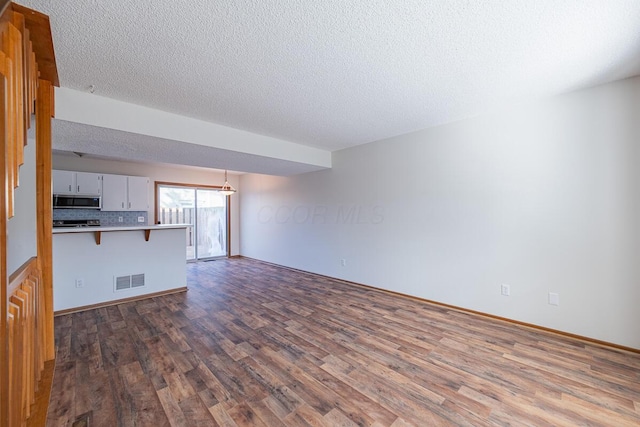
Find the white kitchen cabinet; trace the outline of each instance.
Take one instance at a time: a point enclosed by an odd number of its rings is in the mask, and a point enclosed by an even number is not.
[[[89,195],[93,196],[102,194],[102,187],[101,174],[82,172],[78,172],[59,170],[52,170],[53,194],[67,194]]]
[[[102,211],[143,211],[148,210],[148,192],[149,178],[117,175],[104,174],[102,181],[103,185],[102,206]]]
[[[126,210],[127,202],[127,176],[118,175],[104,174],[103,179],[102,211],[121,211]]]
[[[74,179],[75,172],[59,170],[53,170],[52,173],[53,189],[52,187],[53,194],[75,194],[75,177]]]
[[[128,210],[137,211],[143,211],[148,210],[149,206],[148,199],[149,178],[143,177],[128,176],[127,179]]]
[[[77,194],[90,195],[101,195],[102,191],[102,174],[80,172],[75,172],[76,180],[75,185]]]

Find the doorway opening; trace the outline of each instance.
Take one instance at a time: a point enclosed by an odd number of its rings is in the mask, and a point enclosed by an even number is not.
[[[186,260],[191,261],[211,259],[229,256],[229,218],[228,197],[218,193],[218,187],[156,182],[156,224],[187,224],[186,233]]]

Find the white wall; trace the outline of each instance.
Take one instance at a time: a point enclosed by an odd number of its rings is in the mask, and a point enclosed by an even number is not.
[[[333,169],[285,178],[244,174],[241,179],[241,254],[246,256],[378,287],[640,349],[640,261],[640,166],[640,77],[492,113],[487,113],[471,119],[333,153]],[[552,306],[547,303],[548,292],[560,293],[560,306]],[[511,285],[511,297],[500,296],[502,283]]]
[[[31,258],[37,256],[37,241],[36,218],[37,211],[36,202],[36,179],[35,140],[30,139],[24,149],[24,164],[20,167],[19,176],[19,185],[15,192],[14,206],[15,216],[8,221],[7,228],[7,267],[9,274],[13,273]]]
[[[185,236],[185,228],[171,229],[151,230],[149,241],[145,241],[144,230],[135,230],[102,232],[100,245],[96,245],[94,232],[81,232],[53,234],[53,295],[54,311],[70,309],[186,287]],[[115,277],[145,274],[145,287],[114,291]],[[82,279],[83,287],[76,287],[76,279]]]
[[[98,159],[57,154],[52,159],[54,169],[71,170],[85,172],[105,173],[149,177],[151,181],[149,192],[150,208],[148,214],[149,221],[153,223],[155,204],[155,181],[189,184],[210,185],[216,185],[221,186],[224,182],[224,174],[216,171],[203,168],[139,163]],[[231,255],[239,255],[239,198],[234,194],[231,198],[230,210],[231,218],[231,236],[230,243]],[[239,180],[237,175],[228,175],[229,181],[232,186],[239,190]]]

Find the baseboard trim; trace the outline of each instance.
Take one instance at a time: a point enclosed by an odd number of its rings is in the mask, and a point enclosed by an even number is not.
[[[54,372],[55,368],[55,359],[45,362],[41,378],[39,382],[34,402],[31,406],[31,415],[26,421],[26,427],[40,427],[45,426],[46,423]]]
[[[54,312],[54,317],[100,308],[146,299],[183,292],[187,291],[188,289],[185,285],[185,287],[176,288],[168,290],[142,295],[121,299],[108,301],[106,302],[66,309],[57,311]]]
[[[492,319],[511,324],[561,336],[572,339],[597,345],[603,347],[620,350],[636,354],[640,354],[640,349],[625,346],[605,341],[579,335],[530,323],[520,321],[466,308],[456,306],[411,295],[359,283],[294,268],[241,255],[237,258],[244,258],[270,265],[294,271],[312,275],[337,281],[353,286],[357,286],[371,290],[414,300],[425,303],[469,314]]]

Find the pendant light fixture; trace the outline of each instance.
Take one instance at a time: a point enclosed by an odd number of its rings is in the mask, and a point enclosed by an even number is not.
[[[218,191],[222,194],[226,196],[229,196],[235,193],[237,190],[231,186],[228,182],[227,175],[227,170],[225,170],[225,182],[223,186]]]

